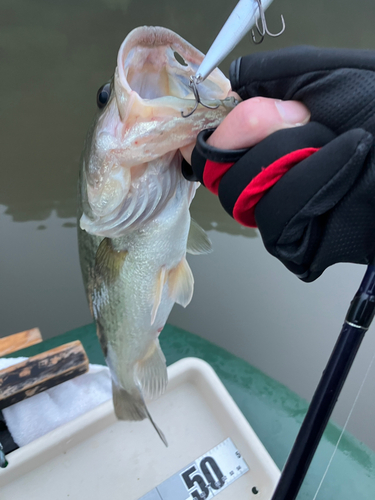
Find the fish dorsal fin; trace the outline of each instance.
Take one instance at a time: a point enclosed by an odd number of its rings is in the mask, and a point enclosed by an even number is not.
[[[166,282],[167,276],[167,272],[165,266],[162,266],[160,270],[159,271],[156,283],[156,286],[154,298],[154,302],[151,314],[151,325],[153,325],[154,324],[157,312],[160,305],[162,296],[163,288]]]
[[[194,282],[193,274],[185,257],[184,257],[176,267],[169,271],[168,277],[169,293],[172,299],[177,303],[185,307],[190,303],[193,294]]]
[[[125,251],[118,251],[113,248],[110,238],[104,238],[97,249],[95,261],[95,270],[108,284],[116,280],[120,272],[123,265],[128,252],[124,250]]]
[[[160,346],[159,341],[157,338],[151,345],[146,355],[137,363],[136,370],[136,375],[141,387],[143,396],[147,399],[155,399],[164,393],[168,382],[168,378],[165,358]]]
[[[212,246],[211,242],[206,233],[197,223],[194,219],[191,219],[190,226],[187,243],[187,252],[194,255],[202,254],[206,254],[212,252]]]

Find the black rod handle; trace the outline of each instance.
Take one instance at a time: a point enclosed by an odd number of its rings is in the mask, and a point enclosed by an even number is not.
[[[375,266],[368,267],[359,289],[351,303],[342,330],[323,373],[297,437],[283,470],[278,484],[271,500],[295,500],[333,410],[364,336],[375,314]]]

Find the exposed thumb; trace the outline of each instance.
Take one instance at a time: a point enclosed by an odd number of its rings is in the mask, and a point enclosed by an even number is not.
[[[274,132],[281,129],[304,125],[310,120],[310,113],[306,106],[300,102],[296,101],[284,101],[260,97],[256,97],[242,102],[227,116],[216,130],[211,136],[207,142],[211,145],[223,149],[239,149],[252,147]]]
[[[304,125],[310,120],[310,113],[306,106],[300,102],[296,101],[284,101],[268,98],[256,97],[241,102],[230,112],[209,138],[207,142],[212,146],[221,149],[229,149],[233,150],[252,147],[274,132],[281,129]],[[191,164],[191,155],[194,145],[190,145],[181,149],[184,158]]]

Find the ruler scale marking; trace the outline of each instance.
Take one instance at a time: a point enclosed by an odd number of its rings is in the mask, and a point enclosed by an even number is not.
[[[195,460],[142,497],[138,500],[210,500],[217,495],[236,480],[249,471],[249,468],[239,452],[230,438],[228,438],[214,448]]]

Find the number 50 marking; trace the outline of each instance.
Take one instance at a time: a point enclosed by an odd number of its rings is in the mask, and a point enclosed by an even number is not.
[[[208,485],[215,490],[222,488],[225,482],[225,478],[217,463],[213,457],[209,456],[202,459],[199,465],[200,467],[200,471],[204,477],[199,473],[194,465],[180,475],[181,476],[190,492],[191,498],[198,500],[206,499],[209,495]],[[197,485],[200,490],[200,493],[198,489],[191,491],[190,490]]]

